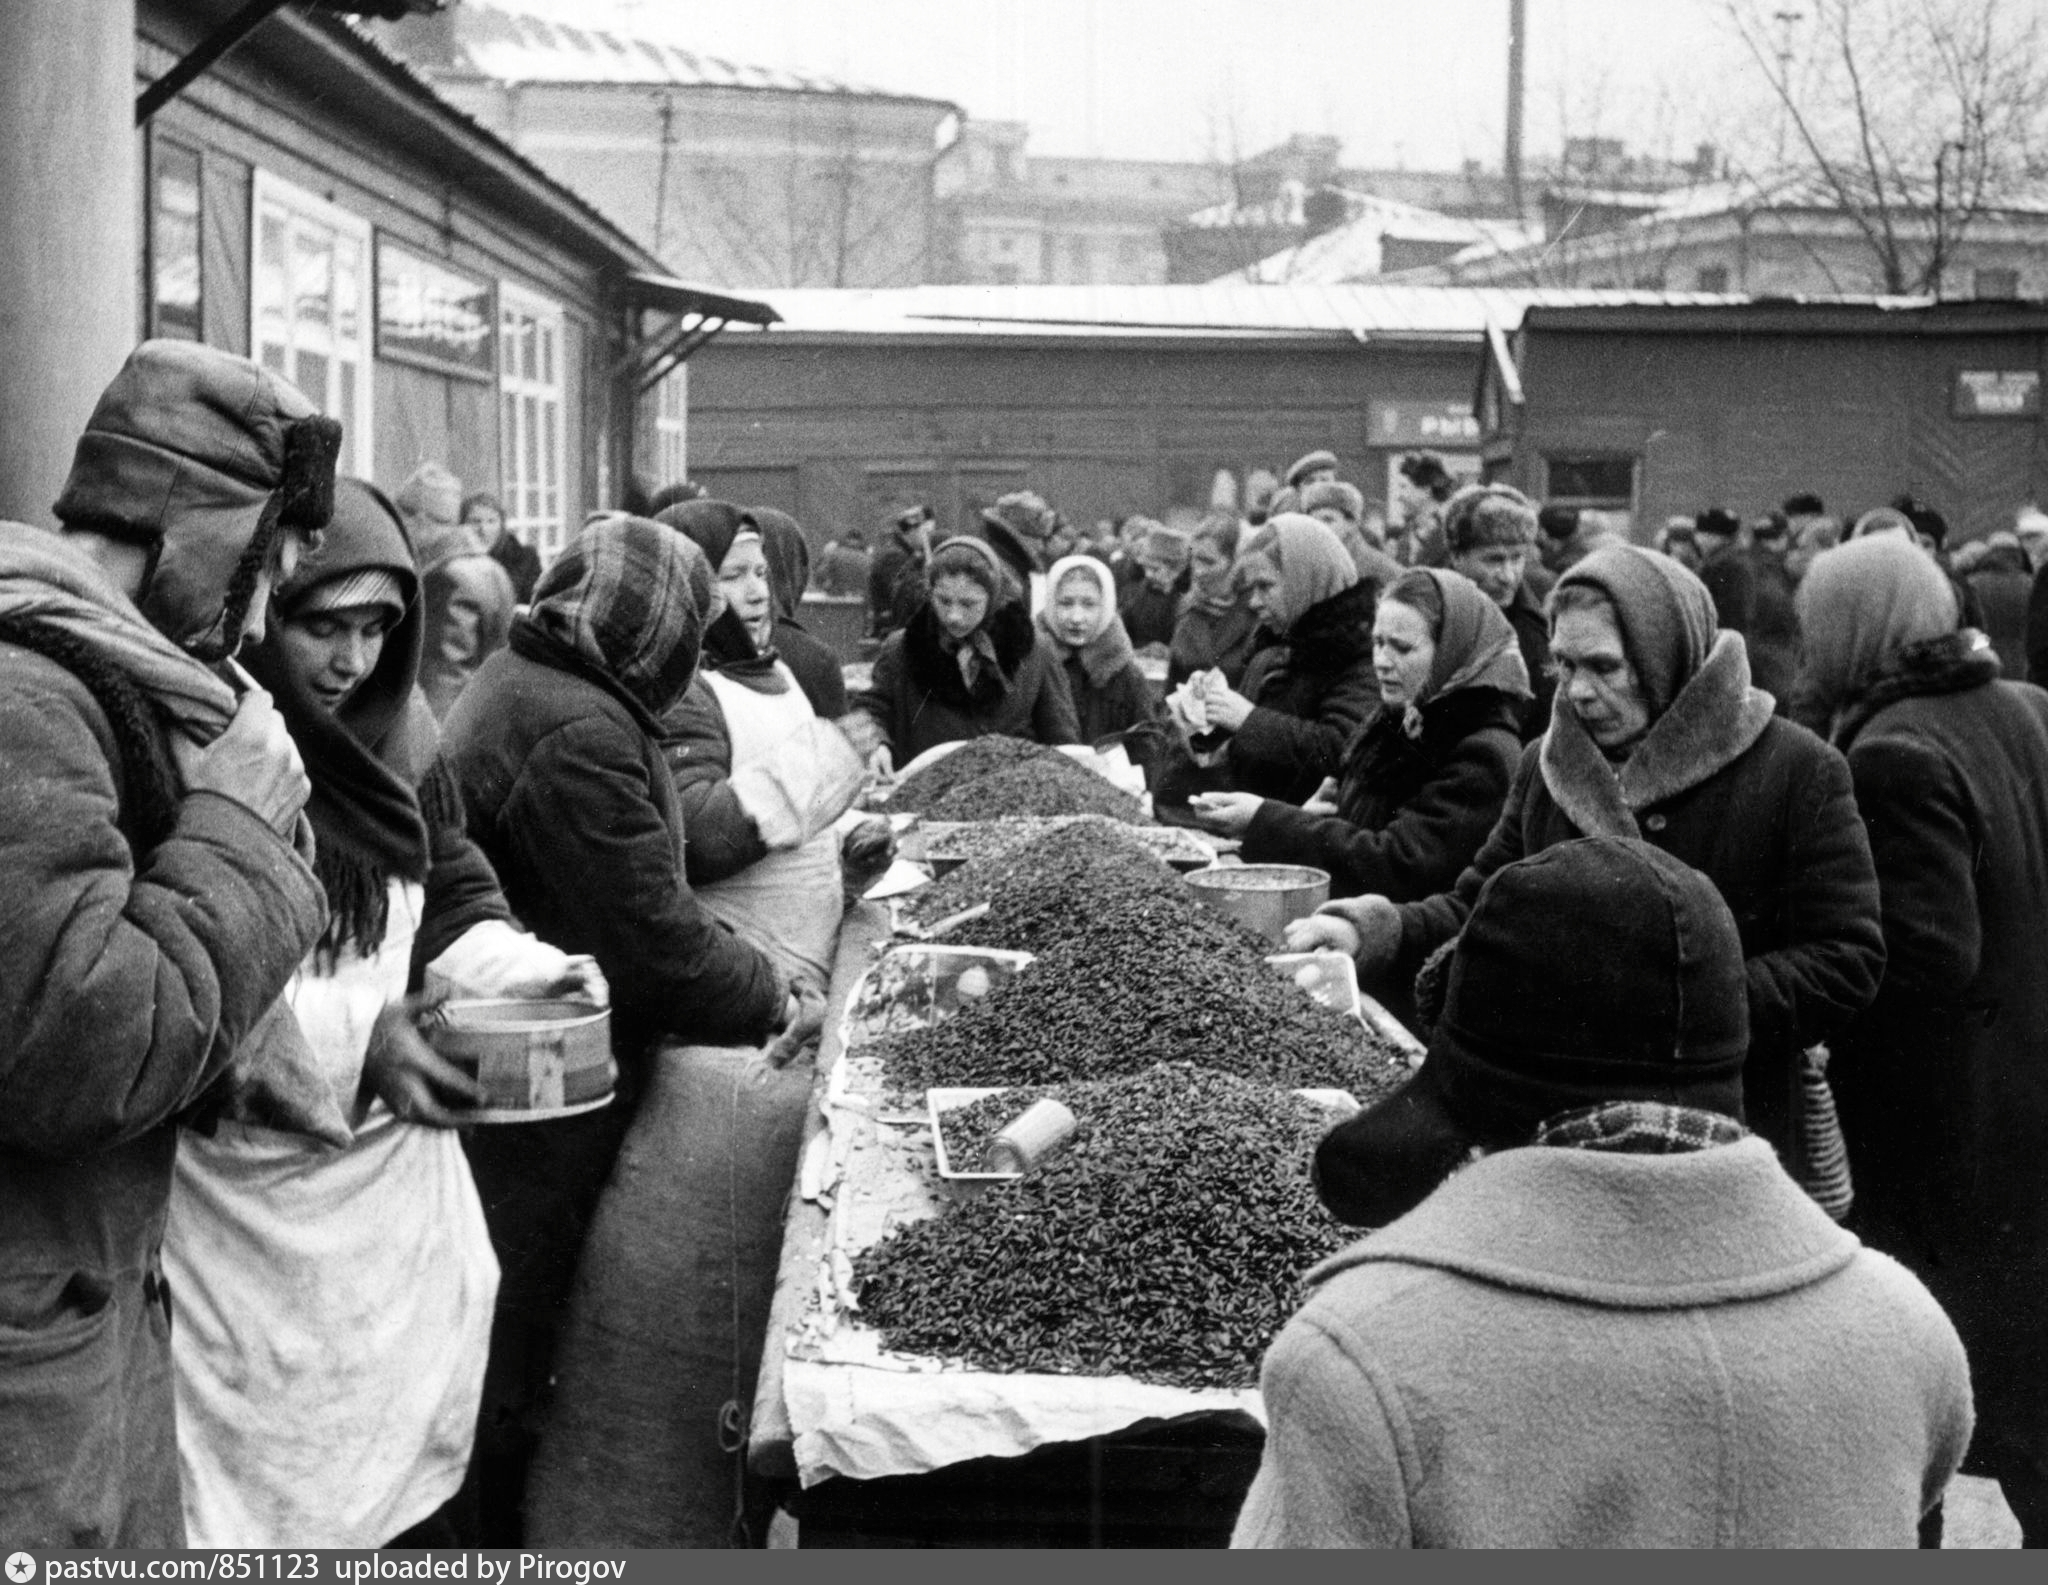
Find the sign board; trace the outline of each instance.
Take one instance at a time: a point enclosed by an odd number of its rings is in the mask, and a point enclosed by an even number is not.
[[[495,313],[491,283],[414,252],[379,234],[377,241],[377,355],[487,382],[496,380]]]
[[[1367,444],[1376,447],[1466,448],[1477,444],[1482,431],[1470,401],[1454,400],[1433,402],[1377,401],[1369,403]]]
[[[1959,418],[2015,418],[2040,416],[2042,409],[2042,376],[2039,370],[1959,370],[1954,379],[1952,415]]]

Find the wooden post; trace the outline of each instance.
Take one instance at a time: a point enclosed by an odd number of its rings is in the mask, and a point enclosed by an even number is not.
[[[0,449],[0,517],[47,524],[78,438],[102,389],[135,343],[139,248],[136,234],[138,139],[133,123],[137,87],[134,0],[5,0],[0,5],[0,216]]]

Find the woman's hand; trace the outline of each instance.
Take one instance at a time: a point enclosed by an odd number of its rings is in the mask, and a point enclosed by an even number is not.
[[[1401,945],[1402,925],[1398,907],[1384,896],[1370,895],[1325,903],[1316,914],[1286,926],[1285,941],[1289,951],[1341,950],[1353,957],[1362,976],[1382,972],[1391,967]]]
[[[822,1035],[826,1001],[823,989],[806,977],[797,979],[788,991],[779,1031],[766,1049],[765,1056],[769,1066],[779,1069],[786,1067],[809,1047],[816,1047]]]
[[[1198,822],[1206,829],[1225,836],[1239,837],[1246,831],[1264,799],[1246,792],[1200,792],[1189,798],[1188,805]]]
[[[443,1128],[459,1127],[469,1120],[465,1113],[482,1105],[486,1098],[480,1086],[432,1049],[418,1031],[415,1021],[438,1004],[439,998],[420,995],[385,1006],[376,1019],[365,1058],[363,1084],[402,1121]]]
[[[1360,942],[1358,934],[1346,920],[1329,915],[1317,914],[1289,922],[1284,928],[1283,946],[1290,953],[1336,951],[1350,957],[1356,955]]]
[[[878,723],[866,711],[854,710],[834,722],[855,755],[865,761],[871,761],[878,750],[885,750],[886,743]]]
[[[1207,716],[1211,726],[1234,732],[1241,728],[1254,707],[1250,700],[1223,682],[1208,690],[1206,697]]]
[[[1312,797],[1302,804],[1303,812],[1319,816],[1335,816],[1338,812],[1339,783],[1335,777],[1326,777]]]

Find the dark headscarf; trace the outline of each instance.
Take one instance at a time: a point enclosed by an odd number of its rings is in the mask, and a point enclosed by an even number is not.
[[[348,477],[336,479],[333,510],[319,551],[302,559],[290,580],[276,590],[266,640],[245,654],[247,670],[272,694],[305,764],[312,791],[305,811],[315,834],[315,872],[329,896],[330,920],[319,949],[330,956],[349,943],[367,955],[383,943],[391,878],[425,882],[429,866],[429,837],[421,790],[438,753],[438,734],[417,688],[424,627],[419,583],[409,539],[394,504],[371,484]],[[325,709],[287,662],[281,623],[300,611],[320,587],[374,569],[395,577],[405,606],[398,622],[388,631],[376,665],[336,711]]]
[[[1558,591],[1580,584],[1602,593],[1615,609],[1624,650],[1641,683],[1652,722],[1661,716],[1706,661],[1716,636],[1717,617],[1711,594],[1697,576],[1666,554],[1623,543],[1602,546],[1582,559],[1560,578],[1552,597],[1554,611]]]
[[[775,615],[778,620],[793,622],[797,619],[802,596],[810,581],[810,552],[807,539],[800,525],[789,515],[770,508],[753,507],[749,513],[760,528],[769,569]]]
[[[698,499],[666,507],[655,521],[669,525],[701,549],[715,579],[733,544],[745,534],[759,536],[770,567],[771,615],[776,611],[774,557],[767,535],[752,512],[719,500]],[[781,693],[788,687],[776,666],[777,654],[772,643],[757,646],[737,612],[727,606],[705,631],[703,642],[704,659],[711,668],[746,683],[758,691]]]
[[[1442,697],[1474,686],[1494,689],[1524,701],[1531,696],[1530,682],[1514,631],[1499,606],[1467,577],[1449,569],[1417,568],[1405,573],[1382,597],[1420,609],[1433,622],[1435,650],[1431,673],[1419,698],[1409,705],[1406,729],[1411,737],[1421,733],[1420,708]],[[1433,599],[1422,594],[1425,583],[1433,590]]]
[[[620,513],[596,514],[543,574],[528,613],[514,621],[513,648],[568,670],[589,672],[635,707],[647,732],[659,736],[661,716],[687,689],[696,672],[708,618],[722,610],[715,572],[697,545],[665,524]]]

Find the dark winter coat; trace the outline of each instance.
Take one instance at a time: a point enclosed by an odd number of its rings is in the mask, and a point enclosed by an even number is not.
[[[1062,671],[1076,710],[1081,741],[1090,743],[1154,718],[1160,706],[1134,661],[1128,660],[1099,679],[1091,676],[1082,655],[1072,654],[1062,663]]]
[[[1170,590],[1161,591],[1144,578],[1126,586],[1119,598],[1118,611],[1134,647],[1141,648],[1154,644],[1168,645],[1172,642],[1181,604],[1190,586],[1190,577],[1183,572]]]
[[[893,528],[871,555],[867,584],[869,631],[872,637],[884,638],[906,627],[922,606],[928,594],[924,552]]]
[[[1519,738],[1526,743],[1539,738],[1548,727],[1557,680],[1550,673],[1549,625],[1542,597],[1535,587],[1535,567],[1522,581],[1503,612],[1515,634],[1534,697],[1521,706],[1518,721]]]
[[[1012,736],[1050,745],[1081,742],[1080,727],[1063,671],[1025,606],[1016,600],[997,608],[985,622],[1001,675],[985,669],[971,689],[963,678],[956,658],[942,647],[942,630],[928,603],[921,606],[904,631],[891,637],[876,655],[870,687],[854,699],[854,707],[869,714],[882,730],[899,766],[938,744],[991,735]]]
[[[1720,626],[1743,634],[1755,686],[1773,695],[1780,716],[1787,712],[1798,664],[1800,634],[1795,602],[1795,586],[1781,558],[1753,547],[1734,545],[1716,552],[1703,562],[1698,575],[1713,597]]]
[[[181,799],[169,837],[140,855],[131,848],[119,744],[107,714],[68,668],[0,642],[0,997],[0,1399],[0,1529],[10,1546],[172,1546],[184,1541],[172,1415],[168,1304],[158,1262],[177,1140],[176,1118],[226,1067],[238,1044],[281,994],[325,924],[324,900],[309,868],[258,816],[234,800],[204,791]]]
[[[1340,778],[1336,816],[1320,816],[1270,798],[1261,803],[1242,839],[1246,861],[1304,864],[1330,871],[1333,896],[1376,894],[1407,903],[1449,888],[1484,843],[1500,814],[1519,756],[1519,701],[1493,688],[1469,688],[1432,701],[1422,708],[1423,735],[1411,740],[1402,728],[1402,712],[1379,707],[1348,751]]]
[[[1347,746],[1379,702],[1380,692],[1372,662],[1371,631],[1376,594],[1371,585],[1360,583],[1312,607],[1298,618],[1284,641],[1268,633],[1251,658],[1238,689],[1255,707],[1229,740],[1227,757],[1234,788],[1296,804],[1308,800],[1326,777],[1339,773]]]
[[[1857,1192],[1857,1223],[1871,1242],[1911,1264],[1956,1318],[1978,1378],[1987,1447],[2013,1421],[2039,1455],[2048,1443],[2038,1371],[2039,1339],[2048,1333],[2048,1197],[2042,1191],[2042,1162],[2048,1155],[2048,978],[2043,945],[2048,923],[2048,692],[1997,679],[1997,662],[1965,633],[1915,646],[1845,718],[1836,738],[1846,753],[1879,878],[1888,961],[1879,996],[1834,1043],[1829,1075],[1837,1094]]]
[[[792,620],[780,619],[773,626],[772,643],[779,657],[789,669],[817,715],[823,720],[837,720],[846,715],[849,705],[841,659],[829,645]]]
[[[511,581],[517,603],[522,604],[530,602],[542,570],[542,559],[535,549],[508,531],[487,552],[506,572]]]
[[[1171,639],[1168,687],[1175,687],[1195,672],[1219,669],[1233,688],[1239,686],[1260,626],[1256,614],[1240,599],[1220,611],[1191,597],[1183,600]]]
[[[708,915],[693,898],[683,872],[684,830],[669,771],[659,750],[659,723],[594,667],[575,668],[573,654],[543,652],[530,629],[515,629],[514,647],[488,660],[444,726],[444,749],[461,786],[470,832],[491,860],[515,915],[538,936],[564,951],[594,955],[612,990],[614,1043],[623,1066],[636,1063],[655,1040],[669,1036],[703,1044],[756,1044],[767,1037],[782,1009],[784,990],[768,960]]]
[[[2024,682],[2031,678],[2027,640],[2028,606],[2034,578],[2024,552],[2016,546],[1995,546],[1960,582],[1973,598],[1981,616],[1981,624],[1998,657],[2003,676],[2009,681]]]
[[[1800,1052],[1833,1036],[1872,1001],[1884,964],[1877,881],[1843,756],[1805,729],[1756,709],[1760,730],[1729,760],[1731,729],[1756,730],[1734,704],[1749,689],[1739,643],[1724,631],[1710,659],[1653,727],[1666,745],[1654,765],[1640,746],[1628,765],[1639,796],[1629,802],[1640,836],[1708,875],[1735,916],[1745,952],[1751,1039],[1743,1080],[1748,1124],[1773,1143],[1797,1178],[1806,1164],[1796,1141]],[[1487,878],[1509,863],[1580,835],[1613,834],[1592,796],[1583,793],[1563,743],[1575,741],[1597,755],[1574,718],[1575,739],[1560,732],[1566,706],[1559,701],[1551,733],[1525,750],[1498,824],[1452,891],[1402,907],[1403,945],[1394,976],[1405,985],[1428,954],[1460,930]],[[1697,781],[1689,767],[1719,765]],[[1580,810],[1569,815],[1554,785]]]
[[[731,734],[721,704],[700,673],[682,699],[663,717],[663,753],[670,769],[686,831],[685,872],[691,886],[706,886],[739,873],[767,856],[770,851],[753,818],[746,812],[731,782],[732,766]]]

